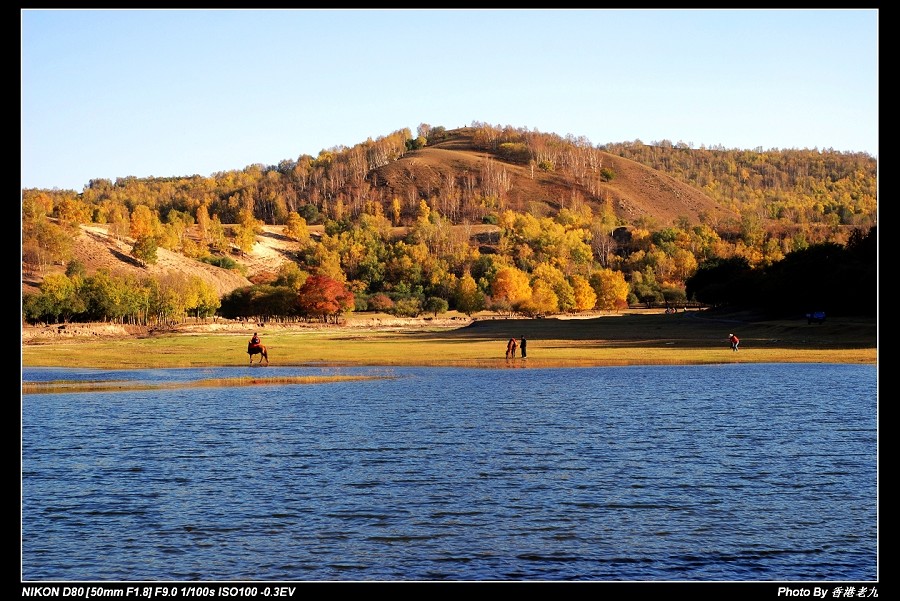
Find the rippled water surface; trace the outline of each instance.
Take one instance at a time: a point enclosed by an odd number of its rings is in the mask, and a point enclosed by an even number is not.
[[[156,383],[230,377],[373,373],[389,379],[316,384],[24,395],[22,402],[22,579],[27,580],[330,580],[850,581],[877,580],[877,374],[875,366],[802,364],[552,369],[392,369],[242,368],[123,371],[25,369],[22,381],[120,379]]]

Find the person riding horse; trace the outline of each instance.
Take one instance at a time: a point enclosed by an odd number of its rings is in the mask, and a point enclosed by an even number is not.
[[[260,355],[260,364],[264,358],[268,366],[268,355],[266,346],[262,345],[259,337],[257,333],[255,333],[248,343],[247,351],[250,358],[250,363],[253,364],[253,355],[258,354]]]
[[[261,342],[258,335],[255,331],[253,335],[248,344],[248,352],[253,349],[261,347]]]

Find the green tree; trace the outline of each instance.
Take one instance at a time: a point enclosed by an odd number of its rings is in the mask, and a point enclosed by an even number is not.
[[[141,235],[135,242],[131,250],[131,254],[145,266],[148,265],[156,264],[157,260],[157,242],[155,237],[151,235]]]
[[[751,289],[746,285],[751,279],[752,268],[746,258],[740,257],[734,257],[726,259],[716,259],[704,262],[686,282],[686,292],[687,298],[694,299],[702,303],[717,306],[723,306],[735,304],[746,298]]]
[[[297,292],[305,281],[309,274],[301,269],[295,262],[286,262],[279,266],[276,279],[274,283],[275,286],[286,286]]]
[[[57,322],[61,319],[66,323],[75,315],[84,310],[84,304],[79,294],[77,279],[73,279],[63,274],[48,274],[40,285],[40,294],[44,297],[40,303],[43,315],[40,317],[44,320]]]
[[[448,300],[438,297],[431,296],[426,299],[422,306],[423,312],[432,313],[434,317],[447,312],[449,308]]]
[[[413,296],[409,296],[396,300],[391,310],[392,314],[398,317],[418,317],[421,313],[423,309],[422,302],[418,297]]]
[[[86,318],[92,321],[111,321],[115,322],[123,320],[129,309],[124,301],[128,286],[123,278],[113,276],[107,269],[100,269],[92,276],[86,279],[83,289],[83,295],[86,305]]]

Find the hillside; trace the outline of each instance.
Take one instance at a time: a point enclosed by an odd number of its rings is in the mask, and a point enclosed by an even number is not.
[[[689,186],[662,172],[608,153],[601,153],[604,167],[610,168],[616,175],[611,181],[601,184],[598,195],[592,195],[569,180],[554,173],[535,169],[533,173],[529,167],[499,160],[491,154],[477,149],[473,142],[470,128],[448,131],[448,139],[415,151],[409,152],[399,159],[376,169],[375,185],[389,189],[392,195],[403,197],[414,187],[419,197],[428,198],[441,189],[447,179],[467,173],[479,173],[486,160],[492,160],[505,170],[510,180],[506,208],[518,211],[534,210],[536,204],[544,203],[555,210],[562,208],[559,203],[578,195],[595,209],[602,202],[608,202],[618,218],[630,224],[642,218],[661,227],[672,225],[682,216],[692,223],[699,223],[702,215],[714,221],[740,217],[736,213],[721,206],[698,190]]]
[[[375,170],[371,178],[377,187],[388,190],[390,195],[407,196],[414,190],[418,198],[430,198],[449,179],[465,178],[466,173],[479,174],[487,160],[494,161],[498,169],[505,170],[509,185],[504,208],[521,211],[559,210],[561,200],[577,197],[595,206],[600,202],[558,174],[503,161],[475,147],[469,127],[449,132],[447,138],[431,146],[406,153],[403,157]],[[237,271],[219,268],[161,248],[157,249],[157,264],[143,266],[130,255],[131,240],[118,241],[108,235],[106,225],[81,225],[81,232],[75,242],[73,259],[84,265],[89,275],[102,268],[112,272],[155,277],[170,273],[201,277],[221,295],[250,284],[255,275],[276,272],[280,264],[291,260],[298,246],[283,235],[282,225],[265,225],[252,251],[243,255],[233,253],[230,257],[243,267],[246,277]],[[601,186],[601,196],[624,222],[632,223],[639,219],[662,226],[668,225],[683,217],[694,223],[699,222],[701,213],[718,220],[735,216],[698,191],[665,174],[630,160],[603,152],[603,165],[615,171],[615,178]],[[42,278],[39,273],[23,273],[23,293],[37,292]],[[497,227],[479,224],[465,226],[472,236]],[[315,225],[309,227],[313,235],[320,235],[324,227]],[[55,265],[45,273],[62,272],[65,266]],[[406,228],[395,228],[396,235],[402,235]]]
[[[189,258],[181,254],[161,248],[157,249],[157,264],[143,266],[130,255],[131,246],[129,242],[118,241],[108,235],[106,225],[81,225],[81,232],[75,240],[72,260],[80,262],[89,276],[104,268],[112,273],[132,275],[136,277],[158,277],[168,274],[179,274],[187,276],[198,276],[208,283],[221,295],[243,286],[250,285],[249,280],[236,271],[224,269]],[[278,255],[276,238],[260,236],[259,252],[244,260],[249,265],[266,265],[273,254]],[[40,274],[25,272],[23,276],[22,288],[23,294],[39,291],[38,287],[43,278]],[[46,273],[62,273],[66,267],[57,265],[48,269]]]

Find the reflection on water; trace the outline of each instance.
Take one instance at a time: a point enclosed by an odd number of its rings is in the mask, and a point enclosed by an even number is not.
[[[806,364],[491,370],[393,367],[390,379],[279,386],[26,395],[22,407],[22,577],[26,580],[637,580],[641,581],[702,580],[875,580],[877,576],[876,454],[877,450],[876,367]],[[125,379],[159,384],[258,374],[250,367],[127,371],[25,369],[22,381]],[[268,368],[266,376],[385,373],[385,369]]]

